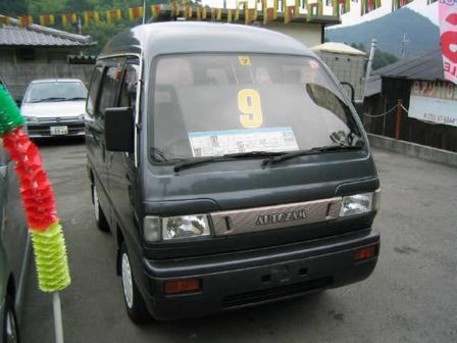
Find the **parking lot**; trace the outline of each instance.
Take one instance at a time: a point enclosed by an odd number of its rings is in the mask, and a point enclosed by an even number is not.
[[[381,181],[382,197],[381,210],[374,223],[383,236],[379,261],[373,275],[366,281],[353,285],[294,300],[220,314],[213,317],[137,326],[130,321],[125,313],[120,280],[115,274],[115,251],[113,237],[96,230],[86,169],[85,145],[80,141],[40,144],[40,150],[56,194],[58,214],[62,222],[66,239],[73,284],[61,294],[64,326],[65,342],[291,342],[457,342],[457,170],[381,150],[373,150]],[[32,263],[27,288],[21,329],[23,342],[54,342],[52,296],[38,291],[34,267]]]

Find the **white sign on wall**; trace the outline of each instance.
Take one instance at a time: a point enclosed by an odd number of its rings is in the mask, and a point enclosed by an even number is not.
[[[409,111],[408,116],[414,118],[425,121],[457,127],[457,86],[450,82],[445,82],[419,81],[415,81],[411,88]]]

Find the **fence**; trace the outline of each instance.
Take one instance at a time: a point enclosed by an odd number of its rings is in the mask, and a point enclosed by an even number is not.
[[[450,151],[457,152],[457,128],[453,126],[432,123],[422,121],[408,117],[409,101],[412,81],[408,80],[388,79],[383,79],[383,93],[369,98],[364,102],[362,118],[365,128],[367,132],[427,146]]]

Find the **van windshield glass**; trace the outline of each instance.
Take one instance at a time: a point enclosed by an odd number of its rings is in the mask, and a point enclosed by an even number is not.
[[[319,61],[312,58],[271,55],[202,55],[163,56],[157,60],[153,82],[152,120],[149,120],[152,137],[150,144],[154,159],[160,161],[199,158],[260,151],[274,153],[300,151],[328,145],[355,146],[363,145],[362,137],[346,100]]]

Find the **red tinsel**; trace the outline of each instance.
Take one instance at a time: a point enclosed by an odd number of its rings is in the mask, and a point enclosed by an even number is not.
[[[19,179],[22,199],[28,221],[29,227],[35,230],[43,231],[51,225],[59,220],[56,215],[55,199],[51,184],[43,168],[41,159],[38,149],[35,144],[31,142],[27,134],[23,132],[21,126],[10,133],[3,136],[4,147],[9,153],[11,157],[16,163],[16,169]]]

